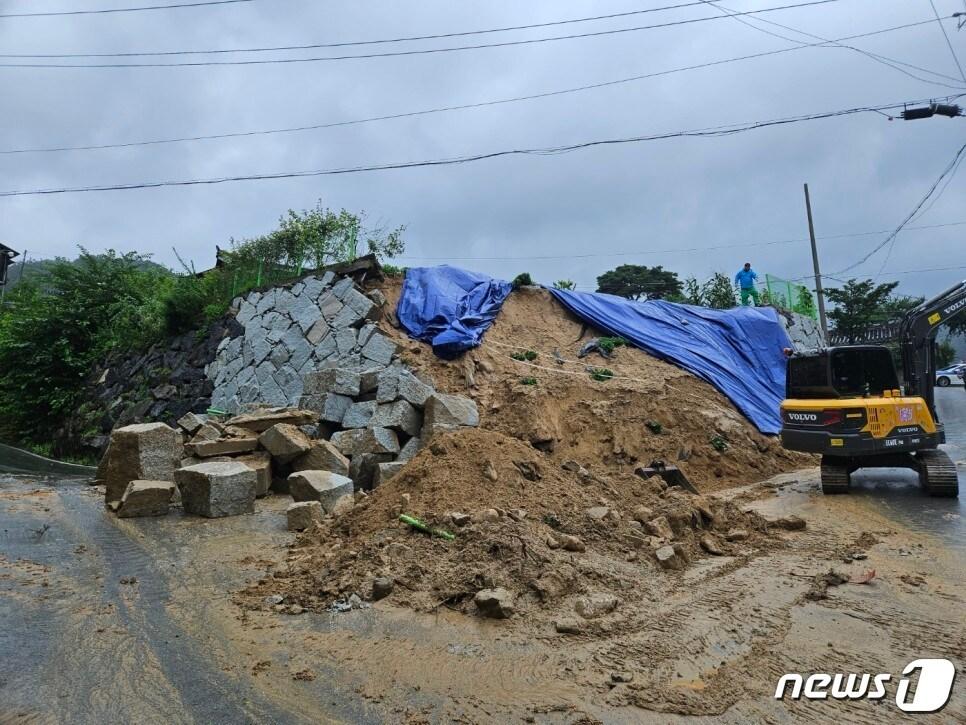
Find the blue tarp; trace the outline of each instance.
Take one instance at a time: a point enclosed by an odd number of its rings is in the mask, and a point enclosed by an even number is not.
[[[619,335],[654,356],[672,362],[715,386],[764,434],[777,434],[781,427],[779,407],[784,396],[786,363],[783,350],[790,342],[774,308],[767,307],[718,310],[659,301],[636,302],[612,295],[551,289],[552,294],[569,310],[586,322],[613,335]]]
[[[397,308],[398,320],[411,337],[431,344],[435,354],[442,358],[451,359],[480,344],[482,336],[491,325],[512,288],[511,283],[480,274],[445,265],[431,268],[407,268],[404,286]]]

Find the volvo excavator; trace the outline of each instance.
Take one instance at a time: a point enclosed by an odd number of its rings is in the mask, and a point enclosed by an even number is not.
[[[901,467],[918,471],[921,488],[932,497],[958,497],[958,481],[955,463],[938,446],[945,442],[944,428],[936,413],[934,392],[936,372],[936,333],[942,324],[966,309],[966,280],[909,311],[902,319],[898,329],[898,343],[906,385],[900,386],[890,349],[877,345],[850,345],[788,353],[785,399],[781,406],[782,427],[781,442],[786,449],[821,454],[821,481],[824,494],[848,493],[852,473],[860,468]]]

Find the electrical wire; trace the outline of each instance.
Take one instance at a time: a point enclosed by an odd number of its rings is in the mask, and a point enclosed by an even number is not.
[[[70,16],[104,14],[175,9],[253,2],[255,0],[210,0],[199,2],[192,2],[164,5],[158,5],[122,8],[84,10],[41,12],[18,13],[8,13],[0,14],[0,18],[48,17],[57,16]]]
[[[946,42],[956,65],[959,70],[962,79],[966,84],[966,75],[956,53],[945,28],[941,20],[937,9],[933,0],[928,0],[931,6]]]
[[[913,209],[898,226],[883,240],[858,261],[832,274],[841,275],[863,264],[880,250],[888,245],[890,246],[889,255],[896,238],[908,222],[914,217],[930,198],[942,182],[958,165],[962,156],[966,151],[966,144],[962,144],[952,160]]]
[[[0,155],[15,154],[46,153],[101,150],[257,136],[301,132],[390,120],[536,100],[608,87],[738,62],[772,56],[823,45],[825,41],[821,43],[809,44],[729,58],[574,87],[520,96],[406,112],[350,120],[283,128],[255,130],[106,144],[8,149],[0,149]],[[845,37],[838,40],[850,40],[888,33],[933,23],[932,19],[877,30]]]
[[[832,46],[853,51],[916,80],[954,88],[960,87],[922,77],[897,66],[904,66],[958,83],[959,79],[942,73],[849,45],[833,40],[764,18],[757,18],[755,21],[777,27],[815,39],[823,41]],[[753,21],[733,15],[736,11],[718,4],[713,0],[701,0],[706,4],[728,14],[738,22],[758,32],[790,42],[803,45],[803,41],[755,25]],[[943,21],[937,16],[937,20],[941,25]]]
[[[155,181],[30,190],[1,191],[0,197],[7,197],[105,191],[220,184],[229,182],[299,178],[348,174],[377,171],[456,165],[503,157],[528,155],[549,156],[595,147],[620,145],[685,137],[714,137],[727,136],[770,127],[903,107],[904,102],[875,107],[862,107],[763,121],[658,134],[595,140],[549,147],[537,148],[510,149],[455,157],[329,169],[266,173],[198,179]]]
[[[270,59],[185,61],[173,63],[144,62],[134,63],[0,63],[0,67],[11,68],[49,68],[53,69],[76,68],[100,69],[107,68],[161,68],[285,64],[408,56],[443,53],[489,48],[510,47],[592,37],[597,37],[693,24],[702,22],[726,19],[726,16],[715,15],[648,25],[547,37],[471,45],[426,49],[402,50],[377,53],[299,58],[278,58]],[[751,15],[830,4],[841,0],[810,0],[806,2],[741,12],[741,15]]]
[[[540,28],[579,23],[600,21],[702,5],[706,0],[693,0],[679,4],[601,15],[521,25],[475,30],[360,41],[349,41],[266,47],[232,48],[223,49],[127,52],[121,53],[93,53],[21,54],[1,53],[0,57],[9,58],[84,58],[170,56],[268,52],[302,50],[371,45],[442,39]]]
[[[698,252],[752,247],[782,245],[809,242],[807,238],[792,239],[684,248],[678,247],[661,249],[612,252],[598,252],[586,254],[534,255],[501,257],[497,256],[475,257],[426,257],[405,255],[397,258],[402,261],[522,261],[596,258]],[[865,232],[820,236],[816,239],[825,240],[849,238],[887,233],[891,230],[877,230]],[[966,225],[966,220],[948,223],[906,227],[906,231],[931,229]]]

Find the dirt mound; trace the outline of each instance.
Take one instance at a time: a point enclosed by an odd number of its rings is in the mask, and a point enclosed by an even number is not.
[[[397,475],[360,500],[353,510],[302,535],[293,547],[286,563],[238,597],[241,604],[258,609],[273,605],[272,594],[285,597],[279,609],[303,608],[321,610],[353,594],[370,599],[374,579],[387,576],[394,581],[390,602],[426,611],[442,605],[474,613],[473,596],[481,589],[503,587],[510,593],[520,622],[570,619],[583,605],[578,601],[591,595],[610,597],[624,606],[645,596],[659,580],[664,588],[678,576],[661,565],[655,552],[665,546],[672,549],[675,567],[685,568],[691,560],[709,553],[740,554],[776,545],[763,520],[721,501],[667,488],[661,481],[573,466],[564,469],[524,442],[493,431],[467,429],[439,436]],[[452,542],[415,531],[397,519],[400,513],[415,515],[431,526],[457,534]],[[607,626],[607,616],[577,620],[582,632]]]
[[[540,288],[522,288],[511,293],[481,346],[454,362],[437,359],[429,346],[412,340],[400,329],[391,330],[409,366],[431,376],[440,390],[472,396],[481,407],[481,426],[533,444],[558,464],[571,458],[585,464],[603,464],[610,470],[623,471],[659,459],[680,467],[703,492],[755,482],[780,472],[815,464],[812,457],[783,450],[775,438],[761,435],[715,387],[640,350],[627,347],[616,348],[610,360],[595,353],[578,360],[577,353],[585,342],[604,333],[585,325],[557,303],[549,292]],[[382,287],[393,310],[402,287],[398,279]],[[592,379],[587,367],[606,368],[616,376],[604,381]],[[537,354],[533,360],[516,360],[511,355],[528,352]]]
[[[602,335],[567,313],[545,289],[523,288],[511,294],[482,346],[453,362],[437,359],[429,346],[411,340],[389,320],[381,325],[401,345],[403,361],[421,374],[430,376],[439,390],[471,396],[481,409],[481,427],[437,436],[395,476],[358,501],[354,509],[299,537],[284,565],[238,597],[244,606],[294,611],[323,609],[354,594],[368,600],[377,577],[393,580],[390,602],[424,611],[443,606],[475,613],[474,596],[482,589],[504,588],[516,612],[513,622],[533,623],[548,619],[575,619],[579,631],[607,630],[610,615],[574,618],[574,614],[600,598],[624,605],[665,597],[681,580],[679,572],[700,558],[718,554],[749,556],[778,542],[760,519],[716,498],[694,495],[633,474],[635,468],[659,459],[678,466],[702,492],[748,483],[807,464],[809,457],[783,451],[775,439],[760,435],[716,389],[676,367],[630,347],[619,347],[608,360],[596,354],[578,360],[577,353],[587,340]],[[457,535],[452,541],[417,532],[397,519],[402,512]],[[396,280],[381,286],[394,310],[402,283]],[[614,377],[593,380],[587,367],[607,367]]]

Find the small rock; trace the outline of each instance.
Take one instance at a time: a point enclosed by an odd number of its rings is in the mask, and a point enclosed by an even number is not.
[[[280,604],[284,601],[284,597],[278,594],[268,595],[269,596],[264,597],[263,602],[267,605],[272,606]]]
[[[515,610],[513,595],[506,589],[500,587],[492,589],[485,589],[478,591],[474,598],[474,602],[478,610],[486,617],[502,619],[511,617]]]
[[[394,580],[390,577],[376,577],[372,583],[372,599],[376,601],[380,600],[390,595],[394,588]]]
[[[463,527],[471,523],[472,518],[469,514],[458,512],[450,512],[449,517],[455,526],[459,527]]]
[[[616,683],[629,683],[633,681],[633,673],[624,671],[625,672],[612,672],[610,676],[611,682]]]
[[[498,474],[496,470],[491,461],[487,460],[484,465],[483,470],[483,476],[490,481],[495,482],[498,480]]]
[[[556,542],[560,548],[568,551],[577,552],[584,552],[586,548],[585,544],[579,537],[566,534],[556,534]]]
[[[674,535],[669,521],[667,517],[662,515],[644,523],[644,528],[650,535],[670,541]]]
[[[569,634],[580,634],[583,630],[583,626],[581,621],[574,617],[566,617],[555,620],[554,624],[555,628],[558,633]]]
[[[713,537],[709,535],[705,535],[700,538],[699,543],[702,549],[708,553],[716,556],[720,556],[724,554],[724,552]]]
[[[524,520],[527,516],[527,511],[523,509],[515,509],[507,511],[508,517],[515,521],[520,522]]]
[[[488,508],[480,511],[475,514],[472,519],[476,523],[493,523],[499,521],[499,512],[493,508]]]
[[[603,520],[612,512],[607,506],[599,506],[586,509],[585,513],[590,518],[594,520]]]
[[[645,523],[649,521],[653,518],[653,513],[651,509],[643,505],[638,505],[633,511],[631,515],[632,519],[643,525]]]
[[[666,545],[659,548],[655,551],[655,557],[662,568],[670,570],[676,570],[683,569],[686,563],[684,559],[679,552],[680,550],[670,545]]]
[[[728,531],[725,536],[726,540],[730,542],[733,541],[743,541],[749,539],[749,534],[747,530],[737,528],[733,528]]]
[[[606,593],[595,593],[580,597],[577,599],[574,606],[576,613],[585,619],[592,619],[600,617],[612,612],[619,606],[619,600],[616,596]]]
[[[563,463],[561,467],[565,470],[571,472],[578,472],[581,468],[579,463],[573,460],[568,460]]]
[[[801,517],[794,515],[784,517],[780,518],[773,522],[774,525],[779,528],[790,531],[804,530],[806,527],[806,521]]]

